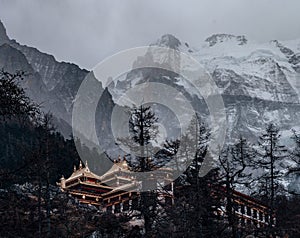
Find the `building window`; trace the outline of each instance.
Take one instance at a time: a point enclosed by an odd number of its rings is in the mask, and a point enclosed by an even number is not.
[[[123,210],[125,211],[129,210],[129,201],[125,201],[124,203],[123,201]]]
[[[269,220],[269,215],[266,215],[265,218],[265,220],[268,224]]]
[[[247,215],[250,216],[251,216],[251,207],[247,207]]]
[[[259,220],[263,221],[263,214],[260,210],[259,215]]]
[[[257,210],[253,210],[253,217],[256,218],[257,218]]]
[[[239,205],[235,203],[234,202],[233,207],[234,211],[239,211]]]
[[[241,213],[244,214],[245,214],[245,206],[243,205],[241,205]]]
[[[138,199],[136,198],[132,200],[132,207],[133,209],[137,209],[138,207]]]
[[[120,213],[120,204],[115,204],[115,211],[113,212],[117,213]]]

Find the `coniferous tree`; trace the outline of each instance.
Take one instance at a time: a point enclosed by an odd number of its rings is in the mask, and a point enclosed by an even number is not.
[[[157,133],[157,127],[155,124],[158,120],[151,108],[151,107],[142,105],[138,107],[134,107],[131,111],[129,122],[129,126],[130,138],[119,138],[119,141],[126,144],[131,150],[133,152],[128,162],[132,170],[140,172],[147,172],[155,169],[155,163],[150,158],[154,155],[149,153],[152,148],[151,140],[155,140]],[[144,220],[144,226],[146,238],[151,236],[153,223],[156,215],[157,201],[156,195],[154,191],[146,191],[148,182],[147,178],[142,179],[142,189],[145,190],[141,193],[139,209]],[[132,160],[135,156],[135,161]]]
[[[218,182],[221,187],[220,189],[225,188],[225,194],[226,201],[224,214],[225,214],[231,234],[230,237],[238,237],[240,232],[238,230],[239,225],[238,222],[238,218],[236,214],[237,210],[237,205],[234,201],[233,193],[237,186],[248,185],[251,179],[251,174],[249,170],[249,166],[255,155],[255,152],[247,142],[246,139],[241,136],[236,144],[229,146],[225,149],[220,154],[218,161],[219,170],[218,177]]]
[[[20,82],[26,77],[26,73],[22,71],[18,71],[14,73],[10,73],[2,69],[0,72],[0,119],[1,135],[6,142],[0,144],[5,145],[5,153],[3,153],[0,162],[3,167],[0,172],[0,176],[10,176],[16,173],[25,168],[24,165],[19,166],[19,161],[15,158],[21,156],[20,150],[24,150],[25,144],[25,136],[21,134],[22,141],[18,141],[18,145],[19,149],[17,150],[14,149],[16,142],[13,137],[12,132],[18,128],[23,129],[21,122],[27,124],[27,129],[32,125],[32,121],[39,115],[40,111],[38,105],[32,102],[30,98],[26,94],[24,89],[20,86]],[[20,130],[21,132],[24,130]]]
[[[156,138],[158,131],[156,124],[158,119],[150,106],[144,106],[142,105],[138,107],[134,106],[130,111],[129,126],[129,130],[130,136],[125,138],[118,138],[118,141],[122,143],[126,146],[131,150],[130,158],[128,161],[132,171],[136,171],[143,172],[150,171],[152,166],[148,158],[154,156],[152,143]]]
[[[35,117],[39,110],[38,106],[32,102],[28,96],[26,96],[25,90],[21,87],[19,83],[23,80],[26,75],[24,71],[18,71],[13,74],[7,72],[2,69],[0,72],[0,116],[3,121],[17,116],[20,117]]]
[[[282,160],[287,157],[287,149],[280,142],[280,136],[279,129],[272,123],[267,126],[266,130],[259,138],[258,144],[260,148],[259,154],[254,162],[254,168],[260,170],[261,175],[257,178],[258,182],[258,186],[260,189],[258,193],[262,199],[266,200],[270,208],[268,216],[269,224],[267,232],[270,235],[275,236],[275,218],[274,220],[276,210],[275,205],[276,197],[281,188],[280,183],[283,175],[281,164]]]
[[[168,211],[168,216],[171,221],[175,231],[173,236],[178,237],[217,237],[221,229],[222,229],[216,221],[217,217],[217,212],[219,205],[219,199],[214,190],[216,183],[216,170],[211,170],[206,176],[201,176],[201,172],[200,172],[204,159],[212,159],[209,154],[208,144],[210,136],[210,131],[207,126],[203,123],[198,115],[191,119],[191,121],[186,133],[181,136],[181,140],[167,141],[165,147],[169,154],[175,162],[175,166],[181,167],[178,169],[182,171],[182,166],[187,167],[186,171],[174,182],[174,204]],[[181,147],[180,152],[177,148]],[[189,163],[188,167],[185,163]]]
[[[292,151],[291,152],[290,156],[291,160],[295,163],[291,166],[290,167],[288,173],[293,175],[297,175],[300,174],[300,135],[294,130],[293,129],[293,134],[292,138],[293,140],[295,145]]]

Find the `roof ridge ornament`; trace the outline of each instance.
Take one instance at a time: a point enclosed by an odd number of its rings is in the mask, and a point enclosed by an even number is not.
[[[87,172],[89,172],[90,171],[88,165],[88,161],[86,159],[85,167]]]

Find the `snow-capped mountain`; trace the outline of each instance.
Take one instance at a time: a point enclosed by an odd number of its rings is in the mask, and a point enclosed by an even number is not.
[[[291,128],[300,130],[300,40],[282,41],[273,40],[266,43],[257,43],[249,40],[244,36],[236,36],[228,34],[214,34],[195,47],[181,41],[172,35],[168,34],[163,36],[151,45],[167,47],[186,53],[199,61],[212,76],[224,101],[228,123],[227,138],[232,141],[240,135],[244,136],[252,142],[256,142],[257,138],[270,122],[276,123],[281,130],[284,140],[289,140]],[[63,62],[59,62],[51,55],[41,52],[35,48],[20,44],[16,41],[8,38],[4,25],[0,22],[0,67],[12,72],[19,70],[24,70],[30,74],[23,83],[29,96],[36,102],[42,105],[44,111],[51,111],[55,116],[57,127],[65,136],[69,136],[71,132],[71,118],[72,108],[77,90],[88,72],[74,64]],[[117,99],[125,90],[134,85],[144,81],[158,80],[174,87],[183,92],[187,92],[186,97],[195,105],[206,105],[201,98],[196,98],[193,94],[193,89],[181,79],[178,75],[153,69],[147,69],[136,71],[132,71],[118,79],[116,83],[110,86],[104,93],[105,98],[99,106],[102,113],[97,120],[101,134],[108,134],[108,138],[112,138],[110,126],[111,112]],[[170,122],[173,115],[169,113],[162,122]],[[158,107],[156,109],[161,117],[167,111]],[[165,55],[166,62],[172,58],[179,57],[179,55]],[[143,58],[138,58],[135,64],[140,64]],[[105,140],[107,145],[113,146],[113,142]],[[150,46],[148,54],[153,54]],[[204,106],[203,113],[208,113]],[[169,123],[169,131],[173,125]]]
[[[300,115],[299,92],[300,88],[299,65],[300,40],[284,42],[272,41],[263,44],[254,42],[247,40],[245,36],[238,36],[223,34],[217,34],[206,39],[198,48],[192,47],[187,43],[182,42],[172,35],[164,35],[152,45],[156,46],[167,47],[183,52],[193,57],[200,62],[213,78],[223,98],[226,108],[228,124],[228,136],[231,140],[236,138],[240,135],[247,137],[250,141],[255,142],[258,136],[265,128],[268,123],[272,122],[277,124],[282,131],[284,139],[289,139],[291,128],[298,129]],[[193,89],[187,84],[177,75],[152,69],[143,69],[139,70],[135,70],[117,80],[117,84],[111,85],[110,91],[115,101],[129,88],[142,82],[159,80],[179,89],[184,86],[187,92],[193,94]],[[168,62],[170,57],[177,58],[181,56],[175,55],[158,56],[161,64]],[[147,58],[155,58],[155,54],[150,47],[148,53]],[[140,65],[147,59],[140,58],[133,64]],[[194,105],[203,103],[192,97],[190,99]]]
[[[300,40],[281,42],[274,40],[263,44],[250,41],[244,36],[236,36],[224,34],[218,34],[207,38],[199,48],[193,48],[187,43],[183,43],[171,35],[165,35],[151,45],[171,48],[185,53],[193,57],[200,62],[213,78],[224,101],[228,123],[227,134],[227,143],[233,142],[241,135],[247,138],[250,142],[257,143],[257,139],[264,131],[268,123],[274,123],[280,128],[284,145],[290,145],[291,129],[299,130],[300,108],[299,100],[300,84],[299,64],[300,60]],[[198,98],[193,97],[193,88],[189,85],[178,75],[156,69],[140,69],[135,70],[120,78],[116,84],[111,85],[110,91],[115,101],[125,93],[127,89],[144,82],[160,82],[170,85],[180,91],[190,93],[189,99],[195,108],[205,108],[205,103]],[[139,66],[151,58],[162,65],[179,58],[179,54],[162,55],[150,47],[145,57],[137,59],[134,65]],[[172,115],[162,108],[156,105],[156,115],[167,120],[162,119],[162,124],[167,125],[167,130],[176,128]],[[300,178],[292,176],[283,181],[284,187],[298,191],[297,182]],[[207,110],[203,110],[203,115],[208,114]]]
[[[285,42],[271,41],[267,43],[259,44],[248,40],[243,36],[235,36],[222,34],[209,37],[201,47],[191,53],[194,57],[200,61],[211,74],[222,94],[226,106],[229,125],[229,134],[234,137],[239,133],[248,135],[249,138],[257,136],[264,129],[266,124],[270,122],[276,123],[283,131],[299,127],[299,95],[300,85],[299,64],[300,40],[290,41]]]
[[[283,134],[288,136],[289,129],[299,127],[300,109],[299,99],[300,83],[299,75],[300,71],[300,40],[279,42],[275,40],[265,43],[257,43],[249,40],[244,36],[236,36],[228,34],[218,34],[210,36],[198,46],[194,47],[185,42],[181,41],[172,35],[168,34],[163,36],[152,45],[168,47],[178,50],[190,55],[199,61],[213,77],[222,95],[226,108],[228,123],[228,138],[235,138],[241,133],[253,142],[269,122],[274,122],[283,130]],[[72,104],[77,91],[88,71],[80,68],[74,64],[62,62],[57,62],[53,56],[41,52],[37,49],[20,44],[14,40],[9,39],[2,23],[0,21],[0,66],[12,71],[18,69],[24,69],[31,72],[31,76],[24,82],[28,92],[38,103],[42,103],[46,111],[52,111],[58,122],[58,126],[67,136],[70,131]],[[128,82],[134,79],[136,83],[145,79],[145,74],[151,77],[161,77],[165,80],[174,80],[173,85],[178,88],[187,87],[174,75],[163,75],[153,70],[147,70],[138,76],[131,72],[118,81],[113,87],[121,90],[129,87]],[[110,87],[113,101],[116,96]],[[186,89],[187,93],[192,91],[191,87]],[[191,96],[191,101],[197,100]],[[111,100],[108,95],[106,100]],[[109,114],[105,118],[109,119]]]

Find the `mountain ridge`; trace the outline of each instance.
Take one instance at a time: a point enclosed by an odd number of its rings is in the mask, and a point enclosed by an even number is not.
[[[207,68],[219,88],[221,94],[227,97],[231,96],[236,97],[242,96],[256,98],[260,100],[265,100],[270,102],[299,103],[299,95],[298,90],[300,84],[296,77],[300,59],[298,61],[298,52],[290,47],[286,46],[281,42],[275,40],[265,44],[260,45],[256,45],[251,42],[244,36],[237,36],[230,34],[215,34],[207,38],[205,41],[208,45],[198,48],[191,48],[188,43],[184,43],[174,36],[170,34],[165,34],[152,45],[164,46],[179,50],[191,55]],[[49,54],[43,53],[35,48],[20,44],[16,41],[8,38],[5,28],[0,20],[0,42],[8,44],[18,50],[24,55],[34,71],[40,78],[45,86],[48,93],[52,99],[51,104],[56,106],[59,110],[54,110],[54,114],[59,120],[63,120],[70,125],[71,123],[71,114],[73,102],[77,91],[81,83],[89,71],[82,69],[75,64],[56,61],[55,57]],[[46,106],[46,110],[51,109],[54,107]],[[69,135],[71,131],[69,128],[68,133],[63,133]],[[263,120],[270,121],[270,118]]]
[[[151,53],[151,46],[163,46],[184,52],[199,61],[212,76],[224,101],[228,124],[227,133],[227,140],[232,142],[241,135],[245,136],[251,143],[255,142],[268,123],[276,123],[283,133],[283,140],[288,140],[291,134],[290,129],[300,130],[300,105],[299,101],[300,83],[300,40],[281,42],[275,40],[260,44],[251,42],[244,36],[236,36],[229,34],[216,34],[208,37],[200,47],[196,48],[192,47],[186,42],[181,41],[171,34],[166,34],[149,46]],[[89,72],[72,63],[58,62],[53,55],[43,53],[33,47],[22,45],[8,37],[4,26],[0,20],[0,67],[12,71],[23,69],[30,71],[30,77],[25,80],[24,86],[35,102],[43,102],[43,110],[54,113],[56,126],[68,138],[72,132],[71,125],[73,103],[78,89],[80,85]],[[175,75],[168,75],[169,79],[163,78],[162,74],[154,70],[146,70],[140,75],[130,72],[114,86],[124,90],[132,82],[138,83],[142,80],[161,79],[168,84],[167,80],[172,80],[171,84],[179,89],[183,88],[190,93],[194,90],[180,78]],[[99,107],[106,112],[101,114],[98,130],[100,134],[107,134],[110,139],[110,113],[115,104],[113,93],[105,90],[105,98]],[[195,105],[200,101],[191,96],[189,100]],[[105,142],[109,147],[113,146],[111,140]],[[135,80],[141,75],[141,79]]]
[[[58,62],[53,55],[44,53],[33,47],[22,45],[15,40],[8,37],[6,33],[6,29],[0,20],[0,46],[8,45],[17,51],[21,53],[20,55],[24,56],[26,60],[22,60],[24,64],[21,68],[12,62],[2,62],[0,66],[5,69],[11,71],[15,71],[21,69],[27,71],[30,67],[30,73],[35,75],[36,83],[42,85],[43,85],[43,90],[39,91],[35,90],[34,93],[28,86],[26,90],[31,98],[36,102],[42,105],[42,110],[46,112],[52,112],[55,118],[55,121],[59,130],[63,133],[65,137],[69,137],[72,132],[71,127],[71,120],[72,102],[81,83],[89,71],[81,68],[75,64],[64,62]]]

